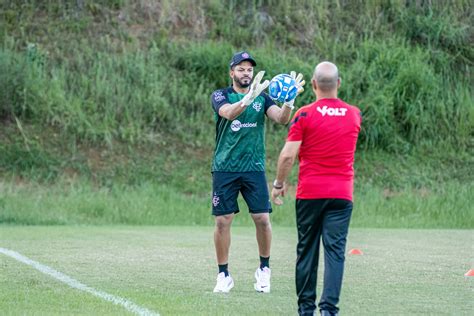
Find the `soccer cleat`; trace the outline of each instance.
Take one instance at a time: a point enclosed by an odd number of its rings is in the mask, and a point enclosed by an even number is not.
[[[215,287],[213,291],[215,293],[228,293],[234,286],[234,282],[231,276],[230,275],[226,276],[224,272],[222,272],[218,274],[217,278],[217,282]]]
[[[255,277],[257,282],[254,285],[255,290],[258,292],[269,293],[270,291],[270,285],[271,269],[267,267],[262,268],[264,269],[258,268],[257,269],[255,273]]]

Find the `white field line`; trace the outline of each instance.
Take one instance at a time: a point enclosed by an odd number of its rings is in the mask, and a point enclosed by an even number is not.
[[[47,266],[26,257],[14,251],[3,248],[0,247],[0,252],[16,260],[33,267],[39,271],[52,277],[66,284],[71,287],[88,293],[117,305],[121,305],[127,310],[137,315],[144,316],[159,316],[159,314],[137,305],[132,302],[120,297],[112,295],[102,291],[92,288],[66,275]]]

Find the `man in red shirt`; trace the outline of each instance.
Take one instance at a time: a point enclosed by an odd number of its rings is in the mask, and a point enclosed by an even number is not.
[[[296,200],[296,209],[298,236],[296,272],[296,286],[298,298],[298,311],[300,315],[313,315],[316,308],[316,285],[320,240],[323,240],[325,266],[323,291],[318,305],[322,315],[337,315],[339,310],[337,306],[341,290],[345,256],[345,249],[352,208],[354,171],[353,166],[357,140],[361,123],[361,114],[358,108],[350,105],[337,98],[337,91],[341,82],[336,65],[329,62],[322,62],[316,66],[312,80],[312,86],[316,97],[316,101],[299,109],[295,114],[290,126],[286,143],[281,152],[278,160],[277,175],[273,184],[272,199],[277,206],[283,203],[279,196],[283,196],[286,191],[285,181],[290,172],[297,154],[300,162]]]

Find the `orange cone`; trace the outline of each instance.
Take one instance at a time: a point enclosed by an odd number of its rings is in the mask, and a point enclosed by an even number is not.
[[[363,255],[363,253],[360,249],[354,248],[353,250],[352,248],[349,252],[350,255]]]
[[[464,276],[469,277],[473,277],[474,275],[474,269],[470,269]]]

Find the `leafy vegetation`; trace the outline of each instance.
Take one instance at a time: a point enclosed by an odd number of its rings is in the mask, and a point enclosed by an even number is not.
[[[288,1],[266,0],[245,1],[227,0],[171,1],[83,0],[79,1],[24,0],[0,2],[0,86],[0,179],[6,183],[41,183],[53,186],[67,179],[101,190],[118,188],[124,191],[157,181],[187,196],[206,197],[210,188],[209,169],[214,140],[214,123],[209,98],[211,91],[229,84],[228,61],[233,52],[243,49],[250,50],[268,79],[275,74],[295,70],[302,72],[308,83],[305,91],[297,100],[297,107],[313,101],[309,82],[314,67],[320,60],[332,60],[339,66],[343,82],[339,97],[361,108],[364,119],[356,165],[358,181],[380,198],[403,192],[402,196],[416,204],[419,197],[415,192],[452,192],[448,200],[459,199],[457,192],[471,192],[473,182],[474,114],[471,70],[474,59],[471,4],[469,0],[445,1]],[[267,123],[268,176],[273,176],[276,159],[286,133],[285,127]],[[448,227],[466,227],[464,223],[472,223],[471,207],[466,204],[467,212]],[[438,222],[422,219],[419,226],[436,226],[448,216]],[[376,225],[369,220],[360,225]],[[366,202],[375,200],[367,193]],[[9,198],[6,190],[0,193]]]

